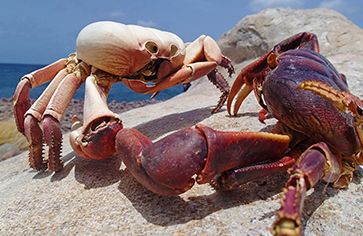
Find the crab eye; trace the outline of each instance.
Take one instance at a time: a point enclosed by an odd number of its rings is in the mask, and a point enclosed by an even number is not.
[[[175,56],[178,51],[178,47],[172,44],[170,50],[170,57],[171,57]]]
[[[153,54],[158,52],[158,47],[156,43],[151,41],[148,41],[145,45],[145,47],[149,52]]]

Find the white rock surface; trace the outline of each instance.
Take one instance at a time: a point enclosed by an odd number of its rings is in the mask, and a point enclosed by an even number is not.
[[[281,189],[287,179],[287,175],[282,174],[250,183],[237,190],[227,193],[215,192],[207,185],[195,186],[189,191],[177,197],[160,197],[148,191],[138,184],[118,160],[98,161],[90,161],[75,157],[67,141],[69,136],[65,134],[64,158],[66,167],[59,173],[38,173],[29,169],[27,162],[27,154],[23,153],[13,158],[0,162],[0,235],[141,235],[264,235],[270,235],[268,230],[274,220],[276,211],[279,207]],[[299,31],[309,30],[317,34],[322,46],[322,54],[327,56],[347,78],[353,92],[362,97],[363,49],[363,31],[332,10],[300,10],[272,9],[245,18],[223,37],[220,42],[229,55],[238,62],[262,53],[282,39]],[[154,139],[178,129],[191,126],[199,122],[221,130],[244,130],[257,131],[267,127],[257,121],[259,108],[254,97],[250,95],[243,105],[240,117],[228,117],[225,110],[214,115],[209,114],[220,93],[204,78],[193,85],[189,91],[170,100],[130,111],[121,114],[125,127],[135,127]],[[307,198],[303,216],[305,235],[363,235],[363,183],[363,170],[359,168],[348,190],[337,191],[320,183]],[[248,34],[251,27],[261,41],[250,40],[240,33],[236,37],[233,32]],[[238,45],[235,56],[229,53],[230,44],[234,40]],[[266,125],[272,125],[275,121],[269,118]],[[237,70],[243,65],[237,65]]]

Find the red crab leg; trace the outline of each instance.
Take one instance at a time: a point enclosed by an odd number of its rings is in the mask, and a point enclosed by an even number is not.
[[[227,99],[227,98],[229,94],[229,90],[230,90],[228,82],[224,79],[223,75],[216,70],[218,69],[216,69],[207,74],[208,79],[218,88],[221,92],[222,93],[218,102],[216,106],[212,111],[212,113],[215,113],[219,111],[222,107]]]
[[[150,190],[161,195],[177,195],[182,193],[191,188],[196,181],[200,184],[211,182],[215,176],[228,170],[270,160],[274,160],[283,155],[288,146],[290,140],[288,136],[265,133],[243,132],[227,132],[217,131],[202,125],[198,125],[194,127],[183,129],[165,137],[153,144],[148,138],[136,130],[132,129],[123,129],[119,131],[116,137],[116,155],[120,157],[136,179],[143,185]],[[196,174],[196,179],[192,178]]]
[[[276,173],[279,173],[285,171],[295,163],[295,159],[292,157],[286,156],[276,161],[264,164],[254,165],[224,172],[217,178],[213,179],[212,185],[215,189],[220,190],[231,190],[251,181],[265,176],[270,176]]]
[[[325,143],[320,143],[313,145],[302,154],[294,166],[289,172],[291,173],[290,177],[284,189],[284,194],[281,207],[278,213],[277,218],[273,226],[273,235],[301,235],[301,214],[305,197],[306,191],[315,186],[318,181],[322,179],[327,182],[334,182],[340,177],[341,169],[340,164],[336,156],[331,153],[328,147]]]
[[[312,50],[316,52],[320,52],[318,40],[316,35],[312,33],[306,32],[301,32],[286,39],[276,45],[272,51],[278,54],[282,52],[288,51],[288,50],[300,48],[300,49],[304,48]]]

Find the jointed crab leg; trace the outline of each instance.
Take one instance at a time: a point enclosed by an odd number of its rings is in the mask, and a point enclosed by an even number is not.
[[[290,50],[300,48],[298,49],[303,49],[303,48],[312,50],[316,52],[320,51],[318,40],[316,35],[308,32],[302,32],[293,36],[282,41],[274,47],[272,51],[276,53],[278,53]]]
[[[231,190],[251,181],[266,176],[270,176],[276,173],[280,173],[285,171],[295,163],[295,158],[288,156],[284,157],[275,161],[271,160],[271,162],[267,163],[254,165],[224,172],[213,181],[212,186],[216,189],[227,190]]]
[[[41,120],[44,112],[53,94],[61,82],[74,68],[74,54],[65,59],[61,59],[54,63],[24,76],[16,89],[14,97],[14,114],[18,130],[25,135],[29,143],[29,160],[30,166],[37,170],[46,169],[46,162],[43,161],[43,133],[40,127],[39,123]],[[30,108],[29,90],[42,84],[50,80],[51,80],[50,84],[37,100],[34,103]]]
[[[224,104],[229,94],[229,85],[228,83],[221,74],[222,73],[218,72],[215,68],[215,70],[211,71],[207,76],[210,81],[219,89],[222,93],[216,107],[212,110],[212,113],[218,112]]]
[[[62,134],[59,122],[61,121],[62,117],[72,98],[76,91],[82,83],[89,72],[89,67],[82,63],[80,63],[76,71],[66,76],[59,85],[49,102],[49,103],[43,115],[43,122],[42,122],[44,138],[45,141],[49,147],[48,169],[52,171],[58,171],[62,169],[63,165],[60,159],[61,155],[62,141]]]
[[[38,86],[53,79],[58,73],[60,71],[65,68],[67,63],[67,59],[61,59],[47,66],[33,72],[22,77],[20,82],[17,86],[16,90],[15,90],[13,99],[14,101],[14,115],[17,126],[19,132],[24,133],[24,122],[25,114],[30,107],[31,106],[29,97],[29,93],[30,89]],[[56,85],[52,89],[48,89],[50,94]],[[56,77],[62,77],[61,75]]]
[[[306,191],[314,187],[317,182],[322,179],[327,182],[335,182],[340,178],[341,166],[336,156],[333,155],[326,144],[321,142],[312,146],[303,153],[298,160],[293,168],[289,171],[291,175],[284,190],[284,195],[282,201],[282,205],[277,215],[278,219],[274,222],[273,231],[273,235],[301,235],[301,214],[305,197]]]
[[[29,162],[31,167],[38,170],[41,169],[46,169],[46,164],[43,160],[42,154],[43,150],[43,133],[40,126],[41,121],[45,110],[50,100],[56,89],[64,78],[68,73],[66,69],[62,69],[54,78],[46,89],[38,99],[34,103],[26,113],[24,123],[24,133],[29,143]]]

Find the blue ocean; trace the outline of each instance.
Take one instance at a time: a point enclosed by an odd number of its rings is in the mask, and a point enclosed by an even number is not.
[[[17,84],[20,78],[24,75],[40,68],[45,65],[14,64],[4,64],[0,63],[0,98],[11,98],[15,90]],[[119,102],[123,101],[127,102],[134,101],[146,100],[150,98],[150,95],[139,94],[132,91],[121,83],[118,83],[113,86],[110,92],[108,101],[114,100]],[[170,98],[178,94],[183,92],[183,87],[179,85],[160,92],[156,97],[157,100],[165,100]],[[48,84],[43,85],[38,87],[31,90],[30,95],[31,98],[36,99],[40,95],[47,85]],[[83,99],[84,95],[84,85],[79,88],[79,89],[73,98],[79,99]]]

